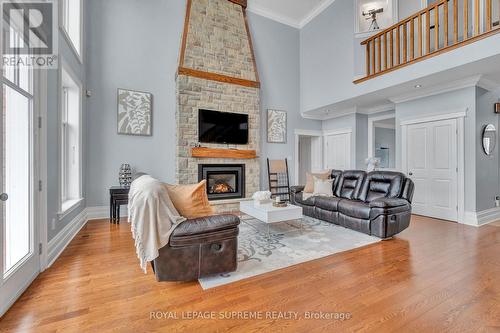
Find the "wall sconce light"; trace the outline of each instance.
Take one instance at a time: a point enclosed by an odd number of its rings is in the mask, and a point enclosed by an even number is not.
[[[499,103],[495,103],[495,113],[500,114],[500,101]]]

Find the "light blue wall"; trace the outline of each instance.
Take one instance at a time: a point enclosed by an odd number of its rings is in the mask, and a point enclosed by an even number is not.
[[[498,133],[499,125],[499,116],[493,112],[493,107],[494,103],[498,102],[500,97],[500,90],[489,92],[481,88],[476,88],[477,97],[476,114],[476,168],[477,172],[476,183],[477,192],[476,203],[476,211],[482,211],[495,207],[495,197],[500,195],[499,162],[499,138]],[[488,156],[483,151],[481,140],[484,128],[487,124],[493,124],[497,129],[497,143],[494,152]]]
[[[61,231],[76,216],[85,208],[86,202],[82,202],[79,207],[63,219],[59,221],[58,213],[59,209],[59,202],[58,193],[60,169],[58,146],[59,148],[59,105],[58,101],[59,97],[59,76],[57,70],[49,70],[47,77],[47,161],[47,226],[48,230],[47,235],[49,241]],[[83,64],[79,61],[61,31],[59,34],[59,55],[76,75],[85,87],[86,79],[84,65],[86,61],[86,56],[84,52],[83,57]],[[86,144],[87,126],[86,99],[82,96],[83,108],[82,106],[83,165],[83,185],[87,180],[86,176],[88,151]],[[86,1],[84,1],[84,18],[86,15]],[[86,197],[86,191],[84,186],[83,191],[83,196]],[[84,23],[84,36],[86,36],[86,26]]]
[[[89,11],[88,20],[88,89],[92,90],[92,98],[88,99],[89,129],[88,141],[89,149],[87,181],[88,207],[108,205],[108,187],[117,184],[118,169],[122,163],[129,163],[134,168],[151,174],[166,182],[175,182],[175,133],[176,87],[175,82],[185,10],[185,1],[153,0],[144,1],[130,0],[88,0]],[[299,30],[250,13],[249,20],[261,83],[262,146],[261,159],[261,184],[267,187],[265,158],[290,158],[293,162],[294,150],[294,128],[309,129],[320,129],[321,125],[319,121],[304,120],[299,114]],[[153,92],[153,137],[119,136],[116,130],[116,91],[118,87]],[[288,144],[266,144],[266,111],[269,107],[288,111]],[[294,165],[290,163],[290,175],[294,174]]]
[[[353,48],[354,28],[354,6],[352,0],[335,0],[331,5],[303,28],[300,32],[300,63],[301,85],[301,111],[308,110],[330,104],[334,95],[336,100],[346,95],[351,89],[354,72],[354,52]]]
[[[89,10],[88,21],[88,64],[87,69],[88,87],[92,92],[92,96],[88,101],[89,126],[88,145],[90,150],[88,160],[89,165],[87,187],[89,207],[108,205],[108,187],[118,184],[118,171],[122,163],[129,163],[134,168],[151,174],[167,182],[173,182],[175,178],[175,145],[176,125],[175,112],[176,108],[175,81],[185,10],[185,1],[151,0],[146,1],[128,0],[86,0]],[[126,88],[153,93],[153,136],[149,137],[122,136],[117,134],[117,88]]]
[[[300,61],[299,30],[252,13],[248,13],[250,30],[252,35],[254,48],[261,84],[261,186],[264,190],[268,187],[266,158],[279,159],[289,158],[290,182],[294,182],[295,167],[294,163],[295,147],[295,140],[294,129],[321,130],[321,122],[301,118],[299,105],[300,93],[300,75],[299,71]],[[288,131],[286,144],[267,144],[267,109],[279,109],[288,111]]]
[[[434,115],[457,112],[462,112],[467,110],[467,116],[465,119],[465,186],[465,210],[471,212],[476,212],[476,150],[477,143],[476,112],[476,87],[470,87],[450,92],[402,103],[396,105],[396,168],[402,169],[401,152],[403,148],[401,145],[401,130],[400,126],[401,121],[415,119],[425,117],[429,115]]]

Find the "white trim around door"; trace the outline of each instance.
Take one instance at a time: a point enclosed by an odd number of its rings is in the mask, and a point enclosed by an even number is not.
[[[457,131],[457,164],[458,168],[457,187],[458,223],[464,224],[466,223],[465,210],[465,132],[465,117],[467,116],[468,108],[462,109],[436,115],[425,115],[415,119],[399,121],[402,133],[401,139],[402,143],[401,147],[402,157],[402,169],[405,174],[408,174],[408,159],[406,147],[407,147],[407,130],[409,125],[439,121],[444,120],[456,119]]]
[[[375,139],[374,123],[378,121],[395,118],[395,113],[394,113],[386,115],[377,117],[368,118],[368,157],[370,158],[374,157],[375,153],[374,151]]]
[[[320,171],[318,170],[314,170],[316,165],[321,166],[323,165],[323,152],[322,150],[323,132],[319,130],[310,130],[296,129],[294,132],[295,137],[294,158],[294,184],[299,186],[299,141],[301,136],[305,136],[310,137],[316,139],[311,144],[311,151],[312,171]]]

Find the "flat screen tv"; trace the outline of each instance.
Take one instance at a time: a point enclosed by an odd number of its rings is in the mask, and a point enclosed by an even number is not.
[[[223,112],[199,109],[199,142],[204,143],[235,144],[248,144],[248,115],[235,113]]]

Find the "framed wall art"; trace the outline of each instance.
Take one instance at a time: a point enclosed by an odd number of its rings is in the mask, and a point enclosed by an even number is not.
[[[144,136],[152,136],[152,103],[153,97],[151,93],[129,90],[120,88],[118,91],[118,134]]]
[[[267,112],[267,137],[268,135],[267,142],[270,143],[286,143],[287,139],[287,115],[286,111],[284,111],[269,109]]]

